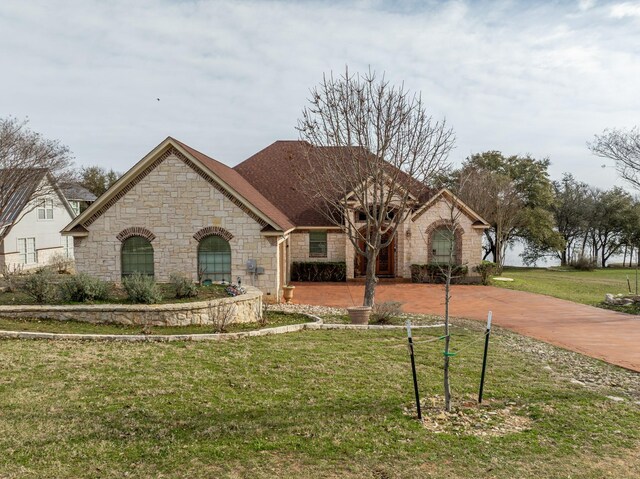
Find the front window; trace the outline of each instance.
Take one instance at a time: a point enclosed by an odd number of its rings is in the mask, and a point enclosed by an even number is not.
[[[39,205],[37,209],[38,220],[48,220],[53,219],[53,200],[48,198],[42,200]]]
[[[220,236],[213,235],[203,238],[200,242],[198,248],[198,264],[199,272],[198,276],[201,280],[224,281],[231,282],[231,250],[229,242]]]
[[[309,257],[320,257],[327,258],[327,231],[311,231],[309,234]]]
[[[453,232],[446,228],[442,228],[434,231],[432,241],[432,262],[443,264],[456,264],[455,247],[455,237]]]
[[[20,260],[20,264],[33,264],[37,263],[37,254],[35,242],[35,238],[18,238],[18,248]]]
[[[138,273],[150,276],[154,276],[154,251],[150,242],[146,239],[140,236],[133,236],[123,241],[121,250],[122,274],[123,277]]]
[[[62,236],[62,240],[63,252],[65,258],[69,258],[69,259],[73,258],[73,245],[74,245],[72,236]]]

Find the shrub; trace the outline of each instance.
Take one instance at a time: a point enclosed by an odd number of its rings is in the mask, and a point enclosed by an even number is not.
[[[68,278],[60,285],[61,297],[66,301],[83,302],[108,299],[110,287],[108,283],[96,278],[94,278],[84,273],[79,273]]]
[[[153,277],[136,273],[135,273],[130,276],[124,278],[122,284],[127,294],[130,301],[134,303],[138,303],[151,304],[159,302],[162,298],[157,285]]]
[[[432,263],[427,264],[411,264],[411,279],[413,283],[445,283],[446,278],[447,265]],[[468,273],[468,269],[466,265],[454,265],[452,269],[452,277],[451,282],[455,283],[465,278]]]
[[[224,304],[220,303],[209,302],[208,307],[209,317],[214,329],[215,333],[225,333],[230,325],[234,323],[236,319],[236,306],[232,303],[228,303]]]
[[[34,299],[36,303],[41,304],[49,303],[53,302],[57,299],[56,294],[55,275],[51,269],[47,268],[40,268],[32,274],[28,276],[24,283],[24,289],[26,293]]]
[[[569,264],[576,269],[582,271],[593,271],[596,267],[596,260],[592,259],[585,256],[580,256],[574,260]]]
[[[402,303],[395,301],[387,301],[389,302],[378,303],[374,304],[370,317],[371,322],[379,324],[387,324],[391,322],[391,320],[397,317],[401,314],[401,309]]]
[[[499,269],[497,264],[493,262],[489,261],[482,261],[479,265],[475,266],[473,270],[480,274],[481,282],[484,285],[490,285],[490,277],[494,275],[498,274]]]
[[[68,258],[61,253],[55,253],[49,261],[50,266],[60,274],[64,274],[69,273],[74,263],[72,259]]]
[[[175,290],[175,297],[179,299],[195,297],[198,295],[198,290],[197,286],[193,281],[182,274],[175,273],[170,275],[170,282],[173,286]]]
[[[7,291],[11,293],[15,293],[18,288],[18,280],[23,273],[23,265],[14,264],[11,268],[7,265],[3,265],[0,269],[0,272],[6,284]]]
[[[293,262],[291,270],[291,281],[322,282],[341,282],[346,281],[346,262]]]

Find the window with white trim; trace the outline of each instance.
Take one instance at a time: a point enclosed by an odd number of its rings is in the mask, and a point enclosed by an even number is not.
[[[74,256],[73,246],[74,246],[73,240],[73,236],[62,236],[62,240],[63,252],[65,258],[73,258]]]
[[[37,254],[35,242],[35,238],[18,238],[18,250],[21,264],[33,264],[37,263]]]
[[[48,220],[53,219],[53,199],[46,198],[41,201],[37,209],[38,220]]]

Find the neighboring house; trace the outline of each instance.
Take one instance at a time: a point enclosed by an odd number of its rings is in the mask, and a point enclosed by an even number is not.
[[[61,187],[63,193],[70,205],[76,217],[78,215],[97,199],[95,194],[94,194],[86,188],[76,183],[70,183]]]
[[[23,187],[12,192],[0,216],[0,268],[7,266],[10,270],[19,269],[31,269],[49,264],[54,255],[60,254],[68,258],[73,258],[73,240],[60,234],[60,230],[73,219],[74,215],[72,208],[56,184],[52,175],[43,169],[33,170],[32,176]]]
[[[327,223],[308,203],[305,193],[298,188],[290,164],[306,148],[314,148],[305,143],[278,141],[245,161],[233,169],[169,137],[136,164],[90,206],[63,229],[63,234],[75,237],[76,269],[107,280],[116,281],[135,272],[153,275],[160,281],[167,281],[172,273],[184,273],[195,279],[235,281],[240,278],[244,284],[253,284],[269,295],[279,296],[283,287],[288,281],[292,261],[346,261],[349,279],[362,274],[362,262],[357,259],[352,246],[338,227]],[[489,225],[470,209],[460,203],[460,234],[450,239],[443,231],[453,195],[445,190],[431,194],[401,227],[396,239],[378,260],[378,273],[382,276],[409,278],[411,264],[438,261],[451,240],[455,242],[455,261],[472,267],[481,261],[482,232]]]

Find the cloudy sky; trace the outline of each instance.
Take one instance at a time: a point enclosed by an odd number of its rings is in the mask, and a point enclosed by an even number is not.
[[[491,149],[552,159],[552,177],[568,170],[584,181],[607,187],[617,182],[615,171],[589,153],[585,143],[606,127],[629,127],[640,124],[640,2],[567,1],[545,2],[298,1],[80,0],[75,2],[4,0],[0,3],[0,116],[29,117],[31,128],[70,146],[79,164],[98,164],[124,171],[169,134],[232,166],[278,139],[296,139],[295,125],[311,88],[321,80],[323,72],[373,69],[414,91],[420,91],[432,115],[446,118],[457,134],[457,146],[450,159],[456,164],[472,153]]]

